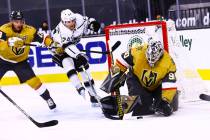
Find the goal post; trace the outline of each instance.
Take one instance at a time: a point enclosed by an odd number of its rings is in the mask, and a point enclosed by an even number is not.
[[[113,61],[120,57],[121,54],[126,51],[130,48],[148,41],[149,38],[152,37],[158,38],[162,43],[164,48],[172,57],[176,64],[177,70],[176,74],[177,78],[177,86],[180,93],[182,99],[186,101],[194,101],[199,99],[199,94],[204,93],[209,93],[209,89],[206,86],[203,81],[200,77],[196,69],[190,61],[187,56],[188,55],[183,48],[181,44],[175,28],[174,22],[170,21],[149,21],[151,22],[136,23],[132,24],[112,25],[105,27],[106,46],[108,51],[112,45],[117,41],[121,41],[121,45],[117,49],[117,50],[113,52]],[[108,54],[108,68],[110,68],[112,63],[111,57]]]

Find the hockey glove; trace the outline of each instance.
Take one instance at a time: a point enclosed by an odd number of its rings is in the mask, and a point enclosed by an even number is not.
[[[44,38],[43,42],[44,46],[51,47],[51,46],[53,43],[54,42],[52,38],[48,35],[49,36],[44,37]]]
[[[57,42],[52,42],[52,43],[48,48],[54,53],[60,55],[64,53],[64,50],[61,45]]]
[[[11,47],[20,48],[24,46],[24,42],[21,38],[17,37],[10,37],[8,40],[8,45]]]
[[[76,58],[76,59],[78,63],[79,64],[84,66],[88,64],[88,58],[85,54],[81,53],[77,55]]]
[[[60,55],[61,54],[65,53],[64,52],[63,48],[59,47],[55,49],[55,53]]]
[[[92,21],[92,23],[91,21],[88,27],[89,29],[95,32],[99,32],[98,31],[100,28],[100,23],[96,21]]]

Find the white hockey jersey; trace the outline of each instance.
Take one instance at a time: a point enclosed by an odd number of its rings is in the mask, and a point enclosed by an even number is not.
[[[89,23],[92,21],[94,21],[94,19],[92,18],[85,17],[79,14],[75,14],[76,16],[76,26],[74,30],[71,30],[64,26],[62,22],[59,23],[53,31],[51,35],[54,41],[60,43],[61,45],[66,44],[70,42],[74,43],[72,44],[77,44],[80,39],[83,35],[86,35],[90,33],[90,30],[88,28]]]
[[[76,46],[77,42],[78,44],[80,40],[83,35],[87,35],[90,33],[90,29],[88,29],[88,24],[89,26],[90,22],[94,21],[95,19],[82,16],[82,15],[76,13],[75,15],[76,17],[76,26],[74,30],[71,30],[65,26],[64,25],[62,22],[59,23],[53,31],[52,30],[51,36],[54,41],[55,42],[59,43],[61,47],[62,46],[68,44],[64,51],[71,57],[74,58],[76,58],[77,55],[81,53],[77,47]]]

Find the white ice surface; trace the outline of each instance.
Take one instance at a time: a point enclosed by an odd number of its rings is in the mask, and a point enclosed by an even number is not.
[[[53,127],[43,128],[38,128],[29,120],[14,106],[5,98],[0,94],[0,140],[120,140],[118,139],[125,140],[209,140],[210,138],[209,131],[210,133],[210,102],[198,101],[185,103],[181,102],[179,110],[170,117],[154,116],[146,116],[142,119],[136,120],[127,118],[126,120],[118,121],[106,119],[102,114],[100,108],[92,108],[90,105],[88,95],[86,101],[76,93],[75,89],[71,85],[70,83],[54,83],[52,84],[45,84],[50,92],[57,105],[57,110],[54,112],[49,110],[47,104],[31,89],[27,85],[15,86],[3,86],[2,90],[8,94],[16,103],[37,121],[42,122],[54,119],[59,120],[59,124]],[[107,95],[104,93],[99,93],[103,96]],[[99,86],[100,82],[97,82],[97,87]]]

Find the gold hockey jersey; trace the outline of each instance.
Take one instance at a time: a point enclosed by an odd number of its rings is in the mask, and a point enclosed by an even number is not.
[[[10,23],[9,23],[2,25],[0,28],[0,58],[9,62],[15,63],[23,61],[27,59],[30,50],[30,46],[26,46],[25,48],[16,48],[8,46],[7,40],[11,37],[18,37],[24,40],[24,43],[28,44],[32,42],[35,36],[36,30],[34,27],[27,25],[23,25],[22,31],[19,33],[14,32],[12,28],[12,24]]]
[[[164,52],[163,56],[161,57],[159,61],[156,62],[154,67],[151,67],[148,63],[145,52],[146,52],[147,46],[147,44],[142,44],[144,45],[133,48],[128,52],[123,53],[122,55],[122,59],[120,59],[116,61],[116,65],[123,71],[125,71],[125,67],[127,68],[131,66],[134,74],[138,77],[139,81],[143,87],[150,91],[153,91],[164,82],[168,84],[166,84],[166,88],[167,90],[167,85],[170,85],[167,83],[174,83],[176,80],[174,73],[176,72],[176,67],[174,62],[169,54],[165,51]],[[168,86],[169,88],[174,86]]]

